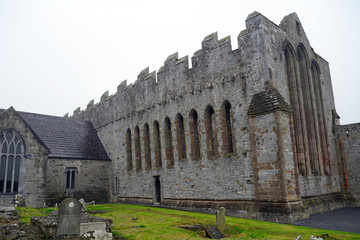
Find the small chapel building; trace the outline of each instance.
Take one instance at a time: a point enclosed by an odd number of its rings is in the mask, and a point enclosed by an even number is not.
[[[92,199],[98,202],[107,202],[111,199],[109,194],[111,170],[111,161],[100,140],[92,123],[87,121],[22,112],[17,112],[13,107],[6,110],[0,109],[0,201],[4,203],[13,201],[14,194],[20,194],[26,198],[26,205],[36,207],[50,206],[68,197]]]

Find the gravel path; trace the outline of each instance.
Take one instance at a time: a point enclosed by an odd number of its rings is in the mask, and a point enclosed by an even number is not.
[[[317,228],[325,229],[342,231],[356,233],[360,233],[360,208],[358,207],[356,208],[344,208],[331,211],[322,213],[314,214],[310,215],[310,218],[298,221],[294,223],[294,225],[310,227]]]

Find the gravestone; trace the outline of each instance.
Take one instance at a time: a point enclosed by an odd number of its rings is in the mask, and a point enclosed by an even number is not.
[[[212,239],[219,239],[224,238],[224,236],[215,226],[209,225],[205,225],[204,228],[208,236]]]
[[[86,204],[84,200],[85,199],[79,199],[79,201],[82,205],[82,212],[86,213],[87,211]]]
[[[217,211],[216,216],[216,225],[218,230],[223,234],[225,233],[225,215],[226,211],[224,207],[220,207]]]
[[[14,202],[16,207],[24,207],[26,206],[25,202],[25,198],[20,194],[16,194],[14,198]]]
[[[58,220],[56,232],[56,237],[61,237],[80,236],[80,229],[81,215],[82,205],[77,199],[73,198],[69,198],[61,202],[59,206],[58,216]]]

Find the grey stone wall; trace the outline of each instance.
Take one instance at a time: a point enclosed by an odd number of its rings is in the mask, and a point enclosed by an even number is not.
[[[335,108],[328,63],[313,51],[302,27],[296,14],[287,15],[278,26],[260,14],[255,12],[246,19],[246,28],[238,35],[238,48],[233,51],[229,37],[218,40],[216,32],[204,38],[201,49],[195,52],[191,59],[193,68],[189,68],[187,56],[179,58],[177,53],[169,56],[157,73],[144,69],[139,75],[134,84],[127,85],[126,80],[118,86],[116,93],[110,96],[105,92],[99,103],[90,102],[85,110],[76,109],[73,118],[85,119],[93,122],[104,145],[113,162],[113,181],[117,178],[117,195],[119,199],[141,199],[151,204],[154,196],[154,177],[159,175],[161,182],[161,191],[163,200],[254,200],[254,178],[250,140],[248,110],[250,102],[255,93],[264,91],[266,81],[271,82],[289,104],[290,100],[284,60],[284,43],[288,42],[295,49],[300,43],[304,46],[309,62],[316,61],[321,71],[320,76],[327,130],[330,153],[330,163],[333,169],[331,176],[300,176],[300,197],[328,195],[340,191],[336,157],[335,139],[333,133],[333,121],[332,112]],[[223,101],[230,101],[235,150],[231,155],[224,151],[222,108]],[[197,160],[191,159],[191,133],[189,127],[189,114],[192,109],[197,111],[199,118],[200,143],[201,157]],[[206,155],[208,149],[204,113],[209,104],[215,109],[214,120],[216,154],[213,158]],[[184,119],[186,150],[186,159],[178,158],[175,116],[180,112]],[[173,167],[168,165],[165,148],[164,120],[168,116],[170,120],[175,163]],[[160,125],[162,168],[155,168],[155,158],[153,136],[153,121],[158,121]],[[150,141],[152,169],[145,169],[145,157],[143,135],[143,128],[146,123],[150,126]],[[283,124],[288,126],[283,153],[287,159],[291,158],[292,147],[290,133],[291,124],[288,118],[282,117]],[[136,172],[134,130],[138,126],[140,130],[141,170]],[[126,132],[128,128],[132,132],[132,148],[133,170],[127,171]],[[270,137],[265,144],[269,148],[276,144],[277,137]],[[291,188],[295,191],[295,177],[290,173],[286,175],[293,184]],[[264,161],[272,161],[277,155],[269,152]],[[274,120],[266,117],[261,121],[265,124]],[[285,164],[290,169],[291,161]]]
[[[45,202],[46,178],[47,161],[48,149],[42,145],[37,137],[17,113],[12,108],[0,114],[0,133],[9,129],[15,130],[21,137],[24,144],[24,156],[21,161],[20,166],[20,176],[18,193],[24,196],[26,200],[26,205],[29,206],[38,208],[43,207]]]
[[[351,124],[339,126],[337,128],[337,133],[341,143],[342,141],[341,151],[343,151],[346,163],[345,178],[347,178],[347,184],[348,190],[355,201],[356,206],[360,206],[360,170],[359,165],[360,167],[360,122],[355,124]]]
[[[66,198],[71,197],[79,199],[83,198],[87,202],[95,200],[96,203],[105,203],[110,201],[111,197],[111,188],[110,184],[111,168],[111,161],[75,159],[68,159],[48,158],[48,165],[46,193],[46,202],[48,206],[52,206],[56,203],[59,203]],[[66,189],[66,168],[76,168],[77,171],[75,175],[75,189]]]

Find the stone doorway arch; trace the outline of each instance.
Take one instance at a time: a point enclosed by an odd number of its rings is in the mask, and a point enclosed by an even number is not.
[[[154,188],[155,186],[154,193],[154,203],[160,204],[161,202],[161,187],[160,176],[154,176]]]

